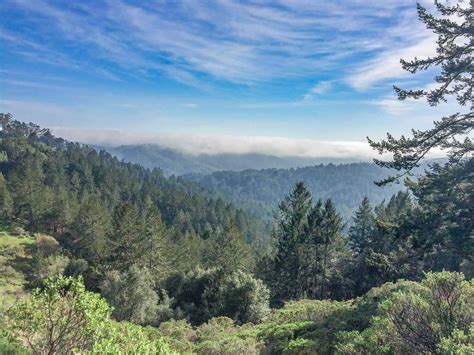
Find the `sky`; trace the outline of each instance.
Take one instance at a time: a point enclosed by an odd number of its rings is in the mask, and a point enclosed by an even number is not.
[[[414,76],[402,70],[399,60],[427,57],[435,53],[435,38],[417,19],[416,2],[411,0],[333,0],[289,0],[281,1],[209,0],[141,1],[123,0],[85,1],[35,0],[2,0],[0,6],[0,112],[11,112],[17,120],[31,121],[52,129],[57,135],[87,143],[114,145],[138,143],[157,143],[190,152],[260,152],[285,156],[354,156],[367,158],[373,155],[366,143],[366,136],[380,140],[387,131],[395,135],[409,134],[411,128],[426,129],[443,114],[453,112],[450,103],[432,109],[424,102],[399,102],[391,88],[395,84],[407,88],[428,88],[436,72],[430,71]],[[430,8],[432,3],[422,3]]]

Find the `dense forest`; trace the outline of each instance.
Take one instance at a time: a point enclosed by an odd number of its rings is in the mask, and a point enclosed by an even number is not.
[[[158,168],[162,171],[165,176],[192,174],[209,174],[218,171],[239,171],[249,169],[284,168],[292,168],[308,166],[323,163],[334,162],[334,159],[326,158],[283,157],[263,154],[259,153],[240,153],[190,154],[179,150],[166,147],[156,144],[137,144],[133,145],[123,145],[115,147],[107,146],[96,146],[96,150],[105,150],[120,159],[129,162],[135,163],[151,169]],[[351,162],[357,159],[337,159],[341,163]]]
[[[190,174],[182,176],[188,180],[197,182],[210,190],[218,193],[224,198],[244,207],[254,215],[266,219],[271,219],[278,203],[292,188],[298,182],[304,182],[306,186],[313,196],[324,199],[331,198],[345,222],[350,222],[351,217],[364,197],[368,197],[373,204],[378,204],[384,201],[388,201],[393,194],[404,189],[403,185],[395,184],[381,188],[377,187],[373,182],[381,180],[387,175],[387,171],[373,164],[368,163],[336,164],[310,166],[293,169],[272,169],[216,172],[208,175]],[[419,168],[417,173],[423,170]]]
[[[395,88],[399,98],[427,99],[433,106],[451,96],[458,101],[461,111],[437,121],[432,129],[413,131],[412,137],[396,138],[389,134],[385,140],[368,142],[379,154],[390,153],[393,159],[375,161],[388,175],[375,177],[377,185],[389,185],[403,179],[405,188],[381,202],[362,189],[349,229],[345,229],[344,213],[334,200],[302,181],[293,181],[276,204],[271,230],[262,220],[221,199],[214,197],[190,180],[164,177],[162,171],[120,161],[106,152],[54,137],[48,129],[14,120],[11,114],[1,114],[0,151],[0,352],[35,354],[103,353],[294,354],[468,354],[474,352],[474,218],[474,166],[470,134],[473,128],[472,81],[466,79],[472,72],[472,8],[437,4],[438,11],[446,17],[455,13],[464,21],[459,23],[437,18],[418,5],[419,18],[439,36],[438,51],[434,58],[401,63],[411,73],[439,65],[438,89],[411,91]],[[410,175],[433,148],[443,148],[447,153],[447,162],[433,164],[425,174],[413,180]],[[327,179],[337,183],[336,175],[344,175],[345,167],[329,166],[335,170]],[[471,40],[462,46],[454,40],[466,32]],[[304,173],[318,167],[291,171]],[[342,204],[353,203],[338,197]],[[356,165],[363,170],[371,165]]]

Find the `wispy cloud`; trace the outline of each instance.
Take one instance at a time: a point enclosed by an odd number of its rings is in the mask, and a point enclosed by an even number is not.
[[[304,95],[303,99],[306,100],[310,100],[314,98],[319,95],[323,94],[329,91],[332,85],[332,81],[322,81],[320,82],[319,82],[315,85]]]
[[[352,74],[348,76],[347,81],[351,86],[358,90],[365,90],[371,87],[375,84],[390,79],[392,80],[406,77],[411,74],[403,70],[400,63],[400,58],[410,60],[416,57],[422,59],[435,54],[435,38],[430,35],[426,35],[411,46],[391,49],[387,49],[368,61],[361,64]]]
[[[123,68],[146,75],[155,72],[164,73],[177,80],[194,85],[201,80],[202,75],[239,84],[245,84],[291,77],[312,76],[340,68],[342,74],[346,71],[341,64],[348,60],[369,55],[376,51],[383,51],[382,57],[364,67],[358,68],[348,81],[355,87],[362,88],[373,82],[378,75],[391,76],[393,70],[374,69],[364,82],[364,74],[385,61],[383,55],[388,55],[392,47],[403,48],[411,43],[396,33],[407,22],[416,20],[413,1],[392,1],[370,2],[356,0],[339,2],[317,1],[284,1],[272,4],[249,1],[204,1],[156,2],[139,4],[123,0],[77,3],[72,2],[67,6],[59,6],[57,2],[42,0],[35,1],[15,0],[9,6],[16,6],[23,11],[34,13],[33,28],[44,38],[50,38],[58,34],[63,47],[70,47]],[[54,61],[54,55],[58,50],[54,42],[43,41],[49,45],[35,43],[36,32],[27,37],[18,33],[5,38],[17,45],[29,45],[31,52],[38,51],[44,54],[41,59]],[[111,78],[115,73],[107,72]]]

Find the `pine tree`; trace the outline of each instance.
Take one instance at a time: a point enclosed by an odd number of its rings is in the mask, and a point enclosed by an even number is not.
[[[291,193],[279,204],[279,219],[277,222],[276,236],[278,241],[278,250],[275,261],[276,284],[275,287],[276,298],[280,300],[287,300],[298,298],[300,288],[298,282],[299,265],[298,250],[307,226],[308,220],[308,214],[311,207],[311,194],[302,182],[298,182]]]
[[[149,205],[145,221],[145,237],[142,242],[143,244],[143,253],[142,258],[144,262],[144,266],[149,270],[151,275],[155,282],[155,284],[162,280],[170,273],[172,268],[171,264],[173,255],[173,251],[168,231],[161,218],[160,211],[155,207]]]
[[[401,60],[402,68],[413,74],[440,66],[441,72],[435,79],[437,84],[436,88],[429,90],[405,90],[395,87],[399,100],[426,98],[430,106],[435,106],[442,102],[446,102],[449,97],[454,97],[460,106],[460,111],[435,122],[433,128],[425,131],[413,130],[413,137],[402,137],[398,139],[387,133],[387,139],[377,142],[368,139],[370,145],[380,153],[393,153],[393,161],[374,160],[378,165],[402,171],[398,175],[390,177],[378,183],[382,185],[395,181],[410,172],[433,149],[438,147],[447,151],[450,158],[447,167],[458,164],[465,157],[472,157],[473,145],[469,134],[474,126],[473,99],[472,95],[474,63],[473,58],[474,28],[474,10],[473,1],[466,2],[467,7],[459,3],[451,6],[443,4],[439,1],[435,1],[436,8],[441,17],[431,14],[418,2],[417,7],[419,17],[426,27],[438,36],[436,56],[425,59],[415,59],[411,61]]]
[[[331,266],[331,262],[335,259],[334,257],[343,245],[341,232],[343,227],[342,219],[335,209],[331,199],[328,199],[324,205],[322,216],[322,242],[323,250],[321,271],[322,285],[321,283],[320,299],[325,299],[327,292],[327,285],[329,277],[329,270]]]
[[[324,240],[322,227],[323,223],[323,205],[321,200],[318,200],[316,204],[312,206],[308,214],[308,222],[305,230],[304,237],[300,244],[298,253],[299,261],[299,265],[298,282],[300,290],[300,296],[306,298],[314,298],[319,296],[319,291],[321,287],[321,277],[323,257],[322,256]]]
[[[6,181],[2,173],[0,173],[0,221],[5,222],[9,221],[11,217],[12,211],[12,207],[13,203],[11,195],[7,186]]]
[[[105,260],[110,251],[107,244],[107,237],[111,230],[110,217],[106,214],[106,210],[101,202],[96,196],[88,195],[84,199],[72,225],[69,240],[63,241],[74,252],[75,256],[86,260],[93,265],[97,266],[101,261]]]
[[[144,234],[141,221],[135,205],[130,202],[123,202],[116,207],[115,213],[113,219],[113,229],[111,237],[110,235],[111,253],[112,257],[111,262],[115,269],[120,270],[127,270],[134,264],[139,264],[143,259],[143,245],[140,245]]]
[[[253,261],[250,247],[239,232],[235,224],[231,223],[223,233],[218,233],[207,240],[207,246],[204,252],[204,262],[207,267],[218,267],[229,273],[240,270],[247,271],[251,270],[253,267]]]
[[[375,223],[375,216],[371,207],[369,200],[366,195],[362,201],[360,205],[353,218],[353,223],[349,230],[348,236],[349,238],[349,245],[351,248],[357,255],[362,253],[371,247],[374,236],[376,226]]]

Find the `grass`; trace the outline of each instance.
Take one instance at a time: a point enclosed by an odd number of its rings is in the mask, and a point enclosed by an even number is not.
[[[34,242],[34,238],[29,235],[16,235],[12,229],[4,226],[0,226],[0,314],[10,308],[16,301],[20,297],[25,293],[25,270],[26,260],[31,258],[30,249],[27,247]]]

